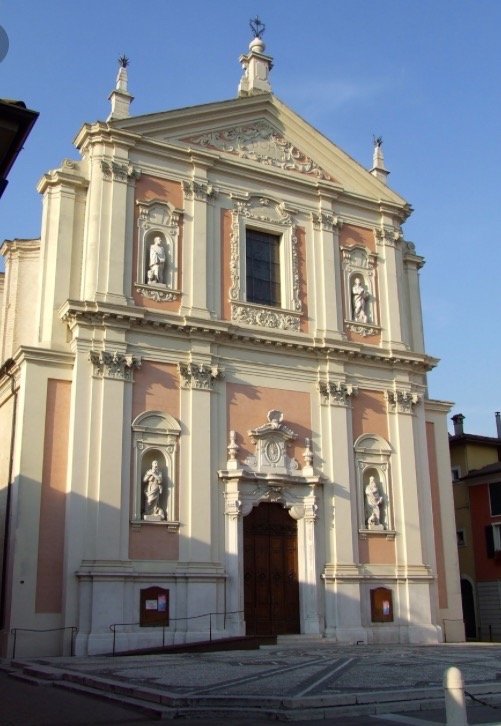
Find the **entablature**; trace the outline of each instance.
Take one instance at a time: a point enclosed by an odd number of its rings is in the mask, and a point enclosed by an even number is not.
[[[348,362],[369,362],[390,367],[393,369],[410,370],[417,373],[424,373],[433,369],[438,363],[438,359],[426,355],[404,351],[396,354],[391,350],[345,341],[332,342],[325,338],[313,337],[298,331],[288,331],[275,328],[240,328],[229,322],[218,320],[209,320],[169,313],[158,314],[135,306],[116,306],[100,302],[67,300],[59,310],[59,317],[73,333],[77,326],[120,329],[125,331],[143,329],[161,334],[166,332],[188,336],[195,336],[215,342],[260,345],[279,349],[283,352],[316,354],[319,359],[339,359]]]

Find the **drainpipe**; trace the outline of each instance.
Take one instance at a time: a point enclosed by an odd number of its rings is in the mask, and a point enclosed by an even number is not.
[[[19,389],[15,387],[15,380],[13,370],[15,366],[15,362],[11,357],[4,362],[0,369],[0,381],[5,375],[10,378],[11,384],[11,395],[6,399],[5,404],[10,398],[14,397],[10,442],[9,468],[8,472],[7,493],[5,515],[2,566],[2,576],[0,598],[0,629],[3,629],[5,625],[6,597],[7,593],[6,582],[8,563],[10,525],[12,490],[12,477],[14,453],[15,433],[17,410],[17,396]]]

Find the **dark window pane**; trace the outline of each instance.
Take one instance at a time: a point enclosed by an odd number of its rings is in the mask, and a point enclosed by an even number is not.
[[[246,235],[246,275],[247,301],[267,305],[280,305],[280,274],[279,253],[280,237],[248,228]]]
[[[489,483],[489,489],[491,509],[491,515],[501,515],[501,483]]]

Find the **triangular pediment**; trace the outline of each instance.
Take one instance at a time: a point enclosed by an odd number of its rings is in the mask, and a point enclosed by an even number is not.
[[[196,150],[238,163],[246,162],[267,168],[271,172],[308,178],[364,198],[408,208],[407,202],[271,93],[253,96],[113,121],[110,125],[170,146],[186,150]]]

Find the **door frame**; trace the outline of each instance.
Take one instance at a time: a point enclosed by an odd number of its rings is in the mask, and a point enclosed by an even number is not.
[[[283,476],[279,478],[268,475],[257,477],[248,470],[239,468],[233,471],[219,471],[219,478],[224,486],[225,514],[225,561],[227,578],[226,595],[227,627],[232,634],[245,635],[243,563],[243,517],[250,513],[254,507],[266,502],[280,503],[297,523],[300,634],[322,634],[324,630],[324,591],[321,578],[323,567],[320,556],[320,535],[318,526],[320,507],[321,476]]]

